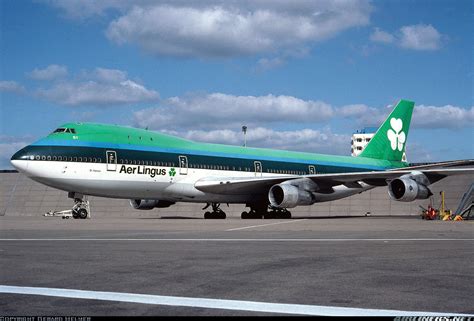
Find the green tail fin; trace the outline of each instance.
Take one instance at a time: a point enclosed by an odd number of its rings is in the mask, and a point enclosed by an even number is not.
[[[359,156],[359,157],[363,157],[388,160],[393,161],[401,161],[404,154],[413,110],[414,106],[414,102],[405,100],[400,100],[391,113],[377,131],[374,136]]]

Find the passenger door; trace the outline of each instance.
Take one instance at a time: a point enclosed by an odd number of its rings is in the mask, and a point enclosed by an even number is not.
[[[314,165],[309,165],[309,174],[312,175],[316,174],[316,170]]]
[[[188,161],[186,156],[179,156],[179,164],[180,168],[179,173],[181,175],[187,175],[188,171]]]
[[[116,152],[114,151],[106,151],[107,172],[108,171],[116,171],[117,167],[117,159]]]
[[[255,175],[257,177],[261,177],[262,175],[262,165],[260,161],[254,161]]]

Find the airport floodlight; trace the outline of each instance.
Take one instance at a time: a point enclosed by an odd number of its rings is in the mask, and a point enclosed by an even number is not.
[[[247,126],[243,125],[245,126],[242,126],[242,131],[244,135],[244,147],[246,147],[246,138]]]

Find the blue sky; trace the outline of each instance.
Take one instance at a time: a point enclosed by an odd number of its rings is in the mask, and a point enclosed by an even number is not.
[[[47,134],[63,123],[71,121],[103,122],[158,130],[196,140],[230,144],[242,144],[241,125],[248,125],[248,144],[252,146],[346,155],[350,155],[350,136],[354,130],[367,126],[378,126],[399,98],[415,100],[416,106],[407,147],[408,160],[413,162],[474,158],[473,55],[473,1],[225,1],[129,1],[113,0],[95,1],[61,0],[15,1],[0,1],[1,26],[0,115],[0,168],[9,168],[8,158],[19,148]]]

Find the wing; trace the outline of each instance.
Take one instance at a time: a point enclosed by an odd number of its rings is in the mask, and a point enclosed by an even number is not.
[[[418,166],[395,170],[367,172],[340,173],[330,174],[321,174],[298,176],[296,175],[292,176],[264,177],[246,178],[233,177],[223,178],[211,177],[198,180],[195,184],[195,188],[204,192],[219,194],[233,195],[252,194],[262,194],[267,193],[269,188],[273,185],[288,181],[300,179],[310,179],[321,189],[329,189],[334,186],[341,185],[355,188],[360,187],[360,182],[375,186],[386,186],[387,182],[403,175],[413,173],[414,171],[423,173],[427,177],[431,184],[447,176],[454,175],[459,175],[469,173],[474,173],[474,168],[435,168]],[[464,161],[463,165],[467,164]]]

